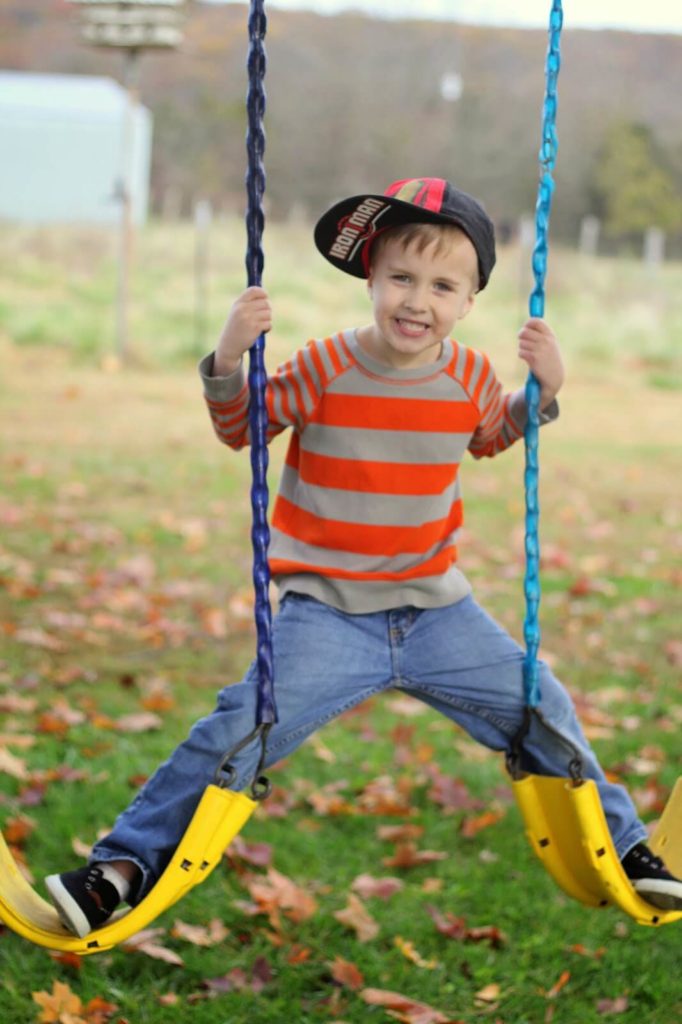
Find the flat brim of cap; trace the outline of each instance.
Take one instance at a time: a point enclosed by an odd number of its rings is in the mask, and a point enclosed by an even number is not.
[[[362,194],[338,202],[321,216],[314,229],[314,242],[320,253],[337,268],[355,277],[367,278],[367,270],[363,255],[365,247],[379,232],[408,223],[429,223],[456,224],[468,235],[467,227],[450,214],[445,215],[386,195]]]

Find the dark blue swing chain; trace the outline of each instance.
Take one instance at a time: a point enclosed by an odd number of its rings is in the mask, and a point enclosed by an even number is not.
[[[264,357],[266,339],[262,333],[249,351],[249,371],[252,485],[251,490],[252,518],[253,578],[255,595],[256,651],[258,671],[258,687],[256,725],[271,726],[277,719],[273,686],[272,615],[269,597],[270,574],[268,560],[269,543],[267,470],[268,466],[267,432],[268,420],[265,396],[267,379]],[[246,266],[248,286],[261,286],[264,259],[262,240],[264,224],[263,199],[265,188],[265,174],[263,162],[265,139],[263,123],[266,101],[264,81],[266,67],[265,38],[267,21],[262,0],[250,0],[249,32],[247,112],[248,118],[246,141],[248,164],[246,176],[247,205],[246,216],[247,240]]]
[[[254,800],[263,800],[271,790],[270,781],[262,774],[266,757],[266,742],[270,728],[277,720],[273,683],[272,614],[269,596],[270,573],[268,559],[269,540],[267,471],[268,467],[266,390],[267,378],[264,359],[265,337],[262,333],[249,350],[249,380],[252,484],[251,488],[253,567],[255,602],[257,685],[256,719],[253,731],[224,754],[216,770],[215,781],[220,787],[229,788],[237,782],[238,773],[232,762],[235,756],[257,738],[260,742],[260,758],[251,786],[251,794]],[[266,184],[263,158],[265,147],[264,117],[266,100],[264,86],[266,59],[264,43],[267,23],[262,0],[251,0],[248,26],[249,32],[246,148],[248,156],[246,178],[247,205],[246,212],[247,248],[245,260],[248,286],[260,286],[264,262],[262,239],[264,224],[263,199]]]
[[[538,450],[540,385],[532,371],[528,377],[525,391],[528,416],[525,432],[526,463],[525,468],[526,511],[525,528],[526,569],[524,584],[526,611],[524,626],[526,653],[524,664],[524,691],[527,707],[537,708],[541,699],[537,658],[540,643],[539,610],[540,599],[539,556],[539,508],[538,493],[539,465]],[[536,207],[536,240],[531,262],[536,285],[530,295],[529,310],[532,317],[544,316],[545,293],[544,289],[548,254],[548,232],[554,184],[552,173],[555,165],[557,149],[556,123],[557,103],[557,85],[560,66],[560,43],[563,15],[561,0],[553,0],[550,17],[549,40],[546,63],[546,88],[544,100],[542,124],[542,141],[539,153],[540,177]]]

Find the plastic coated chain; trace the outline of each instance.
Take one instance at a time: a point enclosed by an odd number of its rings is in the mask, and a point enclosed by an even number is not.
[[[527,706],[537,707],[541,700],[537,659],[540,642],[539,611],[540,597],[539,556],[539,508],[538,493],[539,465],[538,450],[540,385],[534,374],[530,373],[526,385],[526,399],[528,418],[525,433],[526,464],[525,469],[526,509],[525,532],[526,567],[524,586],[526,609],[524,628],[526,651],[524,666],[524,690]],[[552,174],[555,164],[557,148],[556,124],[557,102],[557,84],[560,67],[560,43],[563,15],[561,0],[553,0],[550,17],[549,40],[546,63],[546,85],[542,124],[542,141],[539,153],[540,177],[536,208],[536,241],[531,262],[536,285],[530,295],[529,308],[531,317],[543,317],[545,294],[544,290],[548,252],[548,231],[554,185]]]
[[[249,351],[249,371],[252,485],[251,489],[252,519],[253,570],[257,642],[258,686],[257,725],[277,722],[273,683],[272,614],[269,597],[270,574],[268,560],[269,543],[267,470],[268,466],[267,433],[268,420],[265,396],[267,377],[264,360],[265,338],[262,333]],[[246,141],[248,164],[246,176],[247,206],[246,217],[247,239],[246,267],[249,286],[261,284],[264,261],[262,238],[264,225],[263,198],[265,187],[265,174],[263,162],[265,139],[263,124],[266,101],[264,85],[266,58],[264,43],[267,21],[262,0],[250,0],[249,32],[247,112],[248,122]]]

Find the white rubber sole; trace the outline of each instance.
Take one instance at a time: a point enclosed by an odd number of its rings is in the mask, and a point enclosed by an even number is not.
[[[93,930],[90,923],[78,904],[62,883],[59,875],[52,875],[45,878],[46,888],[64,926],[71,932],[81,938],[85,937]]]
[[[635,890],[642,898],[657,908],[667,910],[682,910],[682,882],[659,879],[640,879],[632,883]]]

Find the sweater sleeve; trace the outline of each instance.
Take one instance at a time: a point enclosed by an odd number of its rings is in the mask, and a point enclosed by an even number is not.
[[[266,404],[268,415],[267,442],[288,427],[293,427],[300,431],[316,406],[323,391],[324,382],[314,355],[315,342],[311,342],[268,378],[266,389]],[[204,386],[204,395],[215,432],[220,441],[237,450],[249,444],[251,439],[249,412],[250,399],[247,374],[242,363],[233,374],[226,377],[212,377],[214,355],[210,354],[200,362],[199,371]]]
[[[507,449],[523,436],[527,418],[527,412],[524,388],[505,394],[487,357],[479,355],[483,362],[476,392],[481,418],[470,442],[469,449],[474,458],[492,457]],[[558,418],[559,410],[556,400],[540,414],[539,421],[541,426]]]

